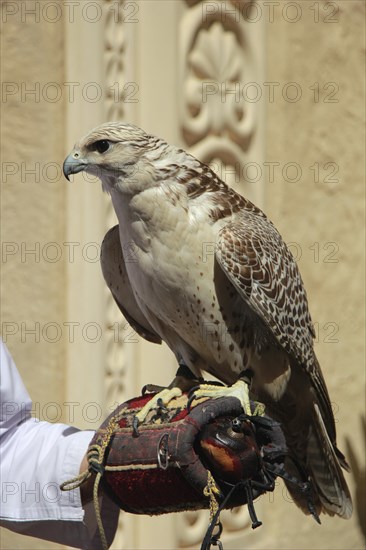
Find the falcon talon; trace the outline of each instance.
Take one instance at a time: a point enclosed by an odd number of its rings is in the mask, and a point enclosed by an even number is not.
[[[191,412],[191,406],[193,402],[196,398],[195,394],[193,393],[191,396],[189,393],[190,397],[188,399],[186,407],[188,412]]]
[[[158,405],[156,409],[156,413],[155,415],[152,419],[153,422],[159,419],[161,420],[168,417],[167,416],[169,411],[167,407],[166,406],[162,404],[161,406]]]
[[[158,398],[157,403],[157,408],[162,412],[167,412],[168,410],[164,403],[163,402],[162,398]]]
[[[199,385],[197,385],[190,389],[190,391],[188,393],[188,399],[189,399],[194,395],[196,391],[197,391],[202,387]]]
[[[143,396],[147,394],[153,393],[157,393],[161,392],[166,389],[168,388],[161,386],[160,386],[153,384],[150,383],[143,386],[141,393]]]

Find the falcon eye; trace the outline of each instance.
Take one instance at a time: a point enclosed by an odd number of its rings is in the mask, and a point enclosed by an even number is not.
[[[94,147],[96,151],[101,154],[105,152],[109,149],[110,145],[110,142],[107,140],[97,140],[93,145],[93,149]]]

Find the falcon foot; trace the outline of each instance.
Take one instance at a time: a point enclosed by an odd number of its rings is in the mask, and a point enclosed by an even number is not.
[[[257,415],[262,416],[264,413],[264,406],[260,403],[257,404],[254,411],[252,411],[249,396],[249,388],[247,382],[241,379],[239,379],[236,383],[229,387],[205,384],[192,389],[189,395],[187,406],[189,410],[194,401],[203,397],[207,397],[215,399],[222,397],[236,397],[242,405],[244,413],[249,416]]]
[[[138,427],[144,422],[150,412],[156,409],[164,409],[167,404],[173,399],[182,395],[181,389],[177,387],[171,388],[166,388],[159,392],[134,416],[132,425],[135,437],[139,435],[138,431]]]
[[[161,386],[153,384],[146,384],[148,385],[144,385],[141,391],[141,394],[144,395],[148,393],[156,393],[161,392],[165,389],[167,389],[167,387],[165,386]]]

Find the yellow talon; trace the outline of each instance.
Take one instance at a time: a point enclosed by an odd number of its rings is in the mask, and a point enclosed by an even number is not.
[[[158,393],[149,401],[146,404],[135,416],[137,420],[139,425],[143,423],[149,413],[149,412],[162,405],[166,405],[172,400],[176,397],[180,397],[182,395],[182,391],[179,388],[175,387],[170,389],[168,388],[164,389]]]
[[[249,388],[247,384],[244,380],[240,379],[230,387],[226,387],[214,385],[202,385],[199,389],[195,390],[192,396],[189,400],[189,403],[203,397],[214,398],[212,399],[223,397],[236,397],[242,405],[244,413],[249,416],[256,415],[263,416],[265,408],[263,404],[257,402],[253,413],[252,410],[249,395]]]

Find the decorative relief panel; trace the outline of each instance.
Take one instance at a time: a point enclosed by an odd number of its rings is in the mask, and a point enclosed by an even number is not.
[[[247,83],[258,81],[255,56],[253,54],[253,34],[249,32],[245,15],[250,12],[252,0],[234,0],[230,2],[185,0],[186,9],[180,23],[179,35],[180,103],[180,119],[181,131],[187,148],[202,161],[208,163],[219,176],[231,186],[245,194],[246,190],[245,172],[242,167],[252,158],[253,142],[258,131],[258,106],[256,102],[244,100]],[[199,545],[206,531],[209,519],[208,511],[181,513],[177,522],[180,547],[189,547]],[[227,539],[240,537],[251,524],[246,506],[230,511],[224,511],[220,517],[224,528],[224,535]]]
[[[190,7],[186,12],[181,22],[180,35],[180,72],[182,96],[180,117],[183,136],[192,153],[205,162],[219,167],[218,175],[227,181],[226,174],[230,174],[228,183],[243,190],[244,179],[241,167],[246,163],[252,140],[256,130],[257,106],[255,102],[243,100],[247,84],[256,80],[255,62],[252,53],[252,46],[247,35],[245,15],[252,2],[192,2],[186,2]]]
[[[104,0],[103,8],[104,12],[104,65],[105,111],[105,120],[123,120],[124,112],[123,98],[120,92],[123,88],[123,78],[125,39],[123,20],[118,16],[122,11],[124,0],[119,0],[118,4],[113,0],[113,10],[112,6],[112,0]],[[124,394],[124,385],[126,362],[123,343],[120,337],[120,326],[121,314],[108,288],[105,286],[106,302],[106,363],[105,368],[106,400],[106,407],[110,409],[114,404],[122,401]],[[110,197],[105,197],[106,221],[106,231],[117,223]]]
[[[254,129],[254,110],[251,103],[246,109],[240,101],[240,84],[243,80],[246,65],[243,59],[243,52],[236,33],[225,29],[221,22],[216,21],[207,29],[203,28],[198,33],[188,56],[188,72],[184,88],[187,110],[183,125],[187,142],[196,143],[209,133],[220,136],[231,132],[231,139],[242,145],[244,140],[248,141]]]
[[[124,0],[104,0],[103,4],[104,16],[104,49],[103,54],[105,103],[104,108],[104,121],[123,120],[126,115],[124,100],[124,85],[125,77],[124,70],[126,42],[125,26],[123,20],[123,14]],[[124,342],[128,326],[114,300],[107,286],[105,286],[105,336],[106,344],[105,367],[105,404],[106,414],[110,414],[117,405],[134,395],[133,380],[127,371],[133,364],[133,359]],[[132,547],[133,539],[133,518],[121,511],[117,532],[111,548],[120,549]],[[106,231],[118,223],[110,198],[104,195],[100,200],[104,200]]]
[[[105,110],[107,120],[121,120],[124,115],[123,93],[124,77],[123,79],[124,65],[124,57],[126,42],[122,15],[122,11],[124,0],[119,0],[117,3],[113,0],[113,8],[111,10],[112,0],[105,0],[104,7],[105,34],[104,51],[105,80],[106,100]]]

